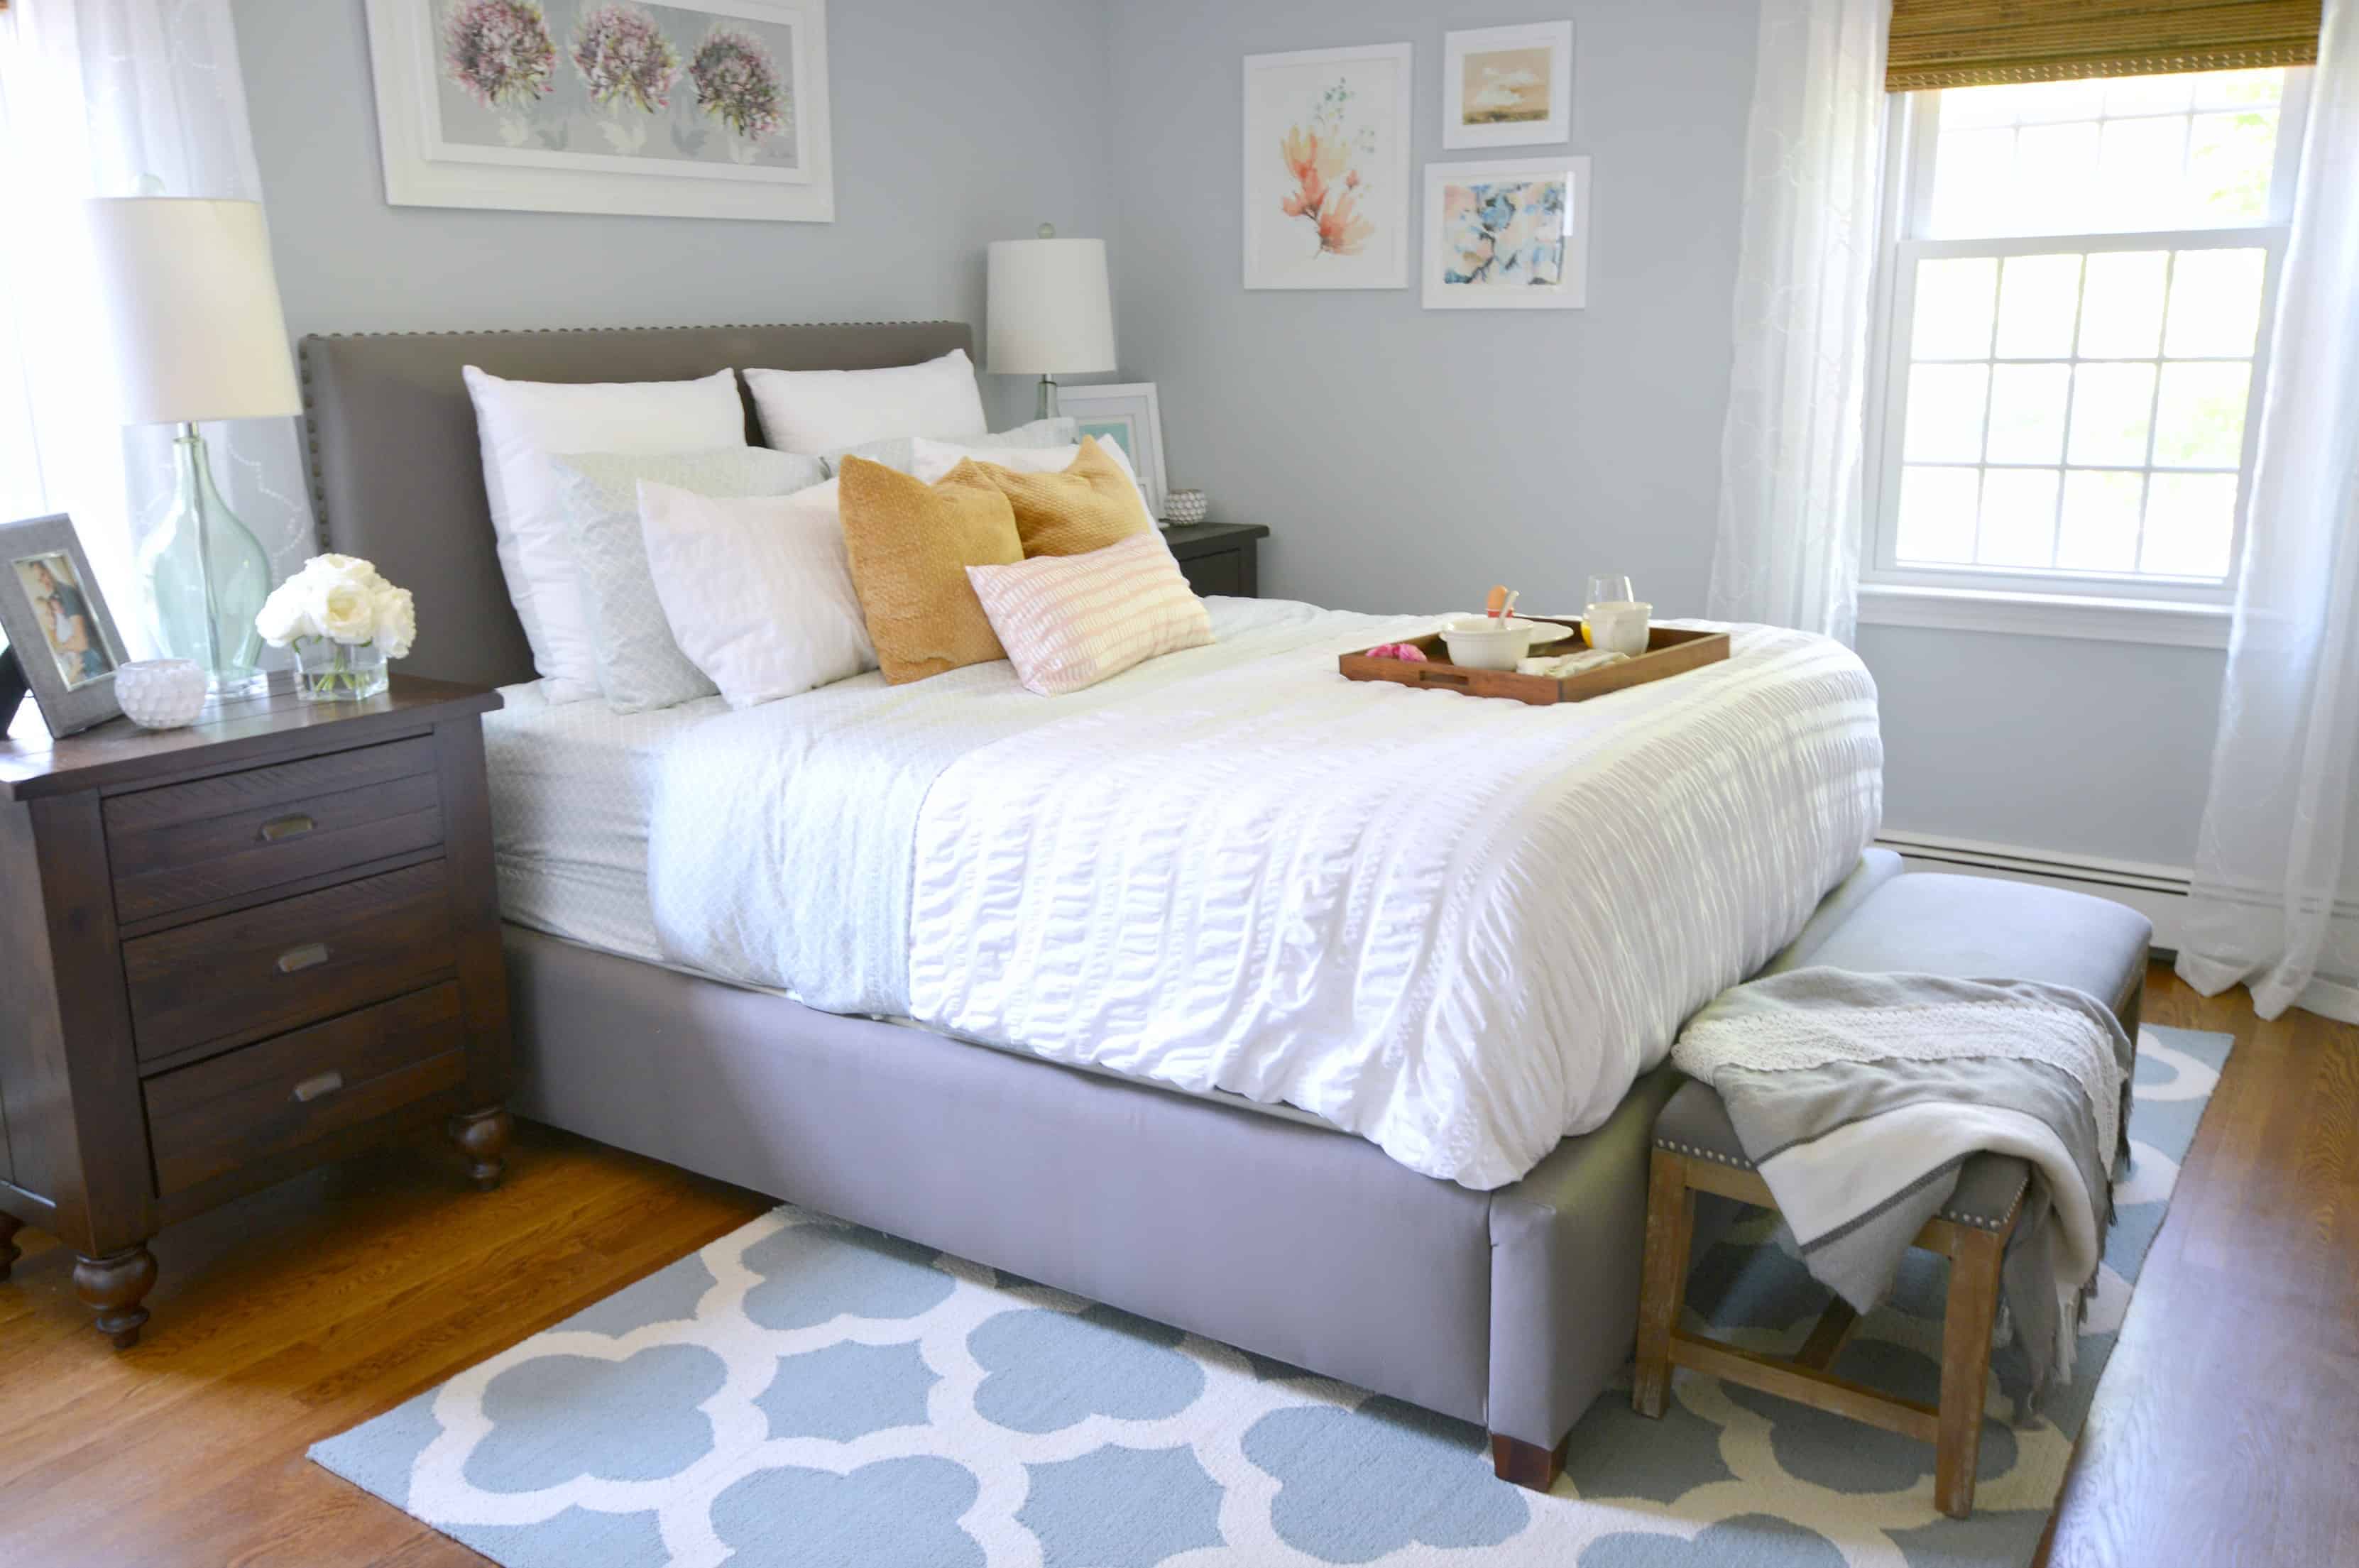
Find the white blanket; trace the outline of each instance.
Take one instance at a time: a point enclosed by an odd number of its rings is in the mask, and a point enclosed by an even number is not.
[[[653,826],[650,891],[667,953],[705,971],[783,987],[827,1009],[908,1016],[953,1033],[1201,1091],[1217,1087],[1313,1111],[1423,1172],[1485,1190],[1517,1179],[1565,1137],[1598,1126],[1638,1074],[1661,1061],[1682,1018],[1787,942],[1871,839],[1880,814],[1880,753],[1873,683],[1854,656],[1826,638],[1744,627],[1728,663],[1586,703],[1543,708],[1341,679],[1335,653],[1430,627],[1432,617],[1375,618],[1269,602],[1216,601],[1214,646],[1165,658],[1073,698],[1032,697],[997,663],[892,690],[872,676],[703,724],[669,753]]]

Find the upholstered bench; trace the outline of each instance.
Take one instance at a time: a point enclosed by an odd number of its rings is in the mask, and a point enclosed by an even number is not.
[[[1894,1398],[1830,1371],[1856,1319],[1838,1297],[1791,1360],[1756,1354],[1689,1333],[1680,1325],[1699,1192],[1775,1208],[1769,1190],[1746,1156],[1717,1094],[1691,1081],[1674,1093],[1655,1124],[1633,1406],[1643,1415],[1662,1414],[1674,1365],[1713,1375],[1934,1443],[1936,1506],[1955,1518],[1971,1514],[2002,1258],[2029,1183],[2023,1160],[1984,1153],[1966,1162],[1950,1203],[1913,1240],[1951,1258],[1939,1407]],[[2135,1040],[2152,928],[2144,916],[2109,900],[2024,884],[1940,874],[1908,874],[1884,882],[1815,941],[1799,942],[1765,973],[1815,965],[1864,973],[1922,973],[1965,978],[2038,981],[2070,986],[2107,1002]]]

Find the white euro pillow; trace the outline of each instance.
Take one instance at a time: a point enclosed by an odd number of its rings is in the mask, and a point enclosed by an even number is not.
[[[642,479],[637,489],[650,574],[676,643],[735,710],[793,695],[878,667],[851,576],[835,480],[780,496],[717,497]]]
[[[596,642],[578,583],[563,495],[550,459],[560,452],[653,453],[746,447],[743,408],[733,369],[693,381],[584,384],[541,383],[504,379],[469,365],[462,370],[477,418],[487,495],[507,588],[552,701],[572,701],[599,692]]]
[[[915,365],[850,371],[788,371],[755,368],[745,371],[767,446],[796,453],[819,454],[892,438],[915,436],[955,440],[984,435],[988,429],[973,367],[964,350],[956,351]]]

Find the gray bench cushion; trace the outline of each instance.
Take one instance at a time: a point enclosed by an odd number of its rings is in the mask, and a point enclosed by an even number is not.
[[[1773,963],[1768,972],[1808,965],[1865,973],[1916,973],[1992,980],[2027,980],[2069,986],[2107,1003],[2135,1038],[2152,927],[2145,916],[2110,900],[2034,885],[1945,874],[1919,873],[1893,877],[1875,887],[1823,941]],[[1702,1084],[1688,1083],[1670,1099],[1656,1124],[1655,1143],[1674,1151],[1746,1170],[1753,1169],[1718,1096]],[[2004,1225],[2027,1180],[2027,1166],[2020,1159],[1982,1154],[1966,1163],[1944,1217],[1995,1229]]]

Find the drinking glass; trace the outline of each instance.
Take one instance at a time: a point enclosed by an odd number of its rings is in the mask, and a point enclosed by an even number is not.
[[[1604,604],[1626,604],[1636,601],[1630,578],[1621,574],[1596,574],[1589,577],[1584,606]]]

